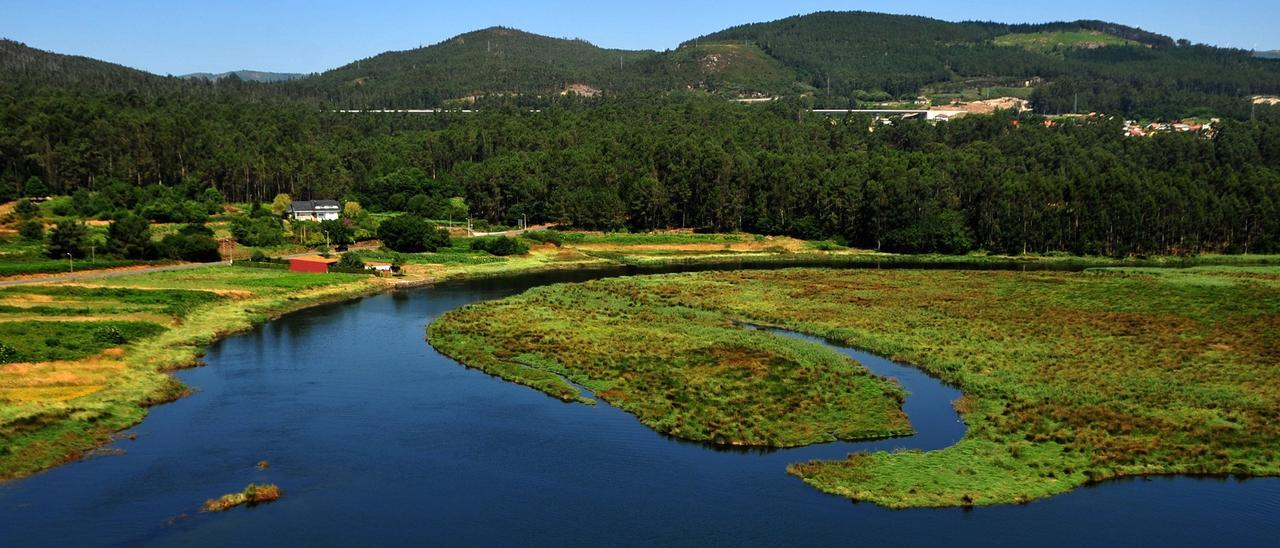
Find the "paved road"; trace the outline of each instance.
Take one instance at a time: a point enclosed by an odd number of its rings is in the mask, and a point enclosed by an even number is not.
[[[544,231],[554,228],[559,225],[551,224],[547,224],[545,225],[537,225],[524,229],[519,229],[495,232],[472,232],[471,235],[478,237],[501,236],[516,236],[532,232]]]

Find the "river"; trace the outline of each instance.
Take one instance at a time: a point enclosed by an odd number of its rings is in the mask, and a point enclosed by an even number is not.
[[[509,279],[451,283],[307,309],[213,344],[205,358],[207,366],[177,373],[197,393],[151,410],[149,417],[96,456],[0,486],[0,546],[57,545],[222,545],[246,543],[330,545],[477,544],[843,545],[874,543],[917,545],[1055,545],[1108,544],[1157,545],[1268,545],[1280,537],[1280,479],[1199,479],[1180,477],[1111,481],[1022,506],[894,511],[819,493],[785,472],[786,464],[817,458],[839,458],[853,450],[946,447],[961,437],[965,429],[948,403],[960,394],[917,371],[867,354],[839,348],[880,374],[898,378],[911,393],[904,407],[919,435],[866,443],[839,443],[776,451],[725,451],[660,435],[610,405],[569,404],[463,367],[437,353],[424,341],[424,327],[442,313],[468,303],[512,295],[535,285],[600,277],[603,272],[574,272]],[[199,514],[201,501],[241,489],[250,482],[276,482],[286,494],[276,503],[217,514]]]

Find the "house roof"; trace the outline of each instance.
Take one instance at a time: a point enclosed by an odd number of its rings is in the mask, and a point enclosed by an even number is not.
[[[341,210],[341,206],[339,202],[335,200],[316,200],[312,201],[292,201],[289,207],[289,211],[294,212],[309,212],[332,211],[336,212]]]
[[[307,256],[294,257],[289,260],[293,261],[332,264],[339,262],[339,259],[330,257],[328,258],[315,255]]]

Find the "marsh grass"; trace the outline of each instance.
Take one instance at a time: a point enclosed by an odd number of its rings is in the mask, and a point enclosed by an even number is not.
[[[1070,490],[1084,483],[1129,475],[1164,474],[1280,475],[1280,315],[1280,266],[1204,266],[1185,269],[1110,268],[1080,273],[987,271],[790,269],[648,276],[547,288],[506,300],[470,307],[441,318],[431,328],[432,342],[468,364],[519,364],[552,371],[523,357],[541,355],[602,396],[623,385],[621,401],[633,400],[637,416],[663,417],[662,403],[715,396],[692,383],[654,383],[663,390],[635,392],[636,361],[650,355],[657,372],[698,358],[698,347],[680,346],[681,338],[707,339],[702,330],[720,320],[772,325],[837,341],[911,364],[963,389],[967,396],[957,405],[970,429],[960,444],[939,451],[860,454],[845,460],[794,464],[789,471],[823,491],[893,507],[982,505],[1024,502]],[[756,400],[722,398],[721,418],[733,421],[755,416]],[[770,383],[741,387],[745,394],[772,394]],[[767,356],[760,346],[736,346],[746,355]],[[639,326],[607,327],[618,315]],[[645,420],[659,429],[671,430],[665,420]]]
[[[430,327],[429,340],[437,349],[469,365],[568,401],[591,401],[565,378],[632,414],[656,430],[685,439],[731,445],[785,447],[840,440],[878,438],[911,434],[911,429],[899,407],[905,395],[897,384],[871,375],[860,365],[826,348],[760,331],[745,330],[723,314],[668,303],[662,293],[631,278],[534,289],[518,297],[469,306],[446,314]]]

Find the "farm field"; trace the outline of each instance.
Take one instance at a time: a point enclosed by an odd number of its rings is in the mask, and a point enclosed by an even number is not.
[[[956,405],[970,428],[962,442],[941,451],[857,454],[845,460],[796,463],[788,470],[822,491],[894,507],[1012,504],[1065,492],[1086,483],[1124,476],[1159,474],[1280,475],[1280,427],[1274,420],[1280,393],[1280,268],[1265,266],[1209,266],[1178,270],[1137,268],[1098,269],[1082,273],[799,269],[646,276],[549,287],[499,301],[474,305],[445,315],[430,327],[429,339],[438,349],[473,366],[568,399],[582,397],[559,376],[585,386],[659,430],[700,440],[769,442],[769,436],[750,436],[761,425],[793,418],[790,408],[734,399],[744,389],[776,395],[796,366],[767,350],[731,353],[713,351],[721,341],[734,340],[739,348],[774,349],[771,334],[735,328],[734,322],[778,327],[811,334],[913,364],[965,391]],[[670,363],[679,370],[654,377],[652,361],[663,361],[666,346],[692,351],[701,361]],[[687,427],[689,409],[718,409],[713,429]],[[811,374],[858,379],[845,368]],[[865,405],[866,400],[846,394],[835,405]],[[813,367],[836,367],[835,362],[818,362]],[[703,335],[709,324],[723,331]],[[709,383],[701,371],[717,371]]]

